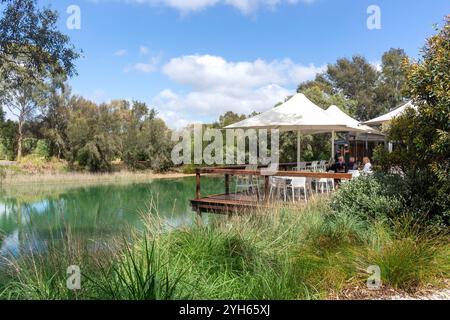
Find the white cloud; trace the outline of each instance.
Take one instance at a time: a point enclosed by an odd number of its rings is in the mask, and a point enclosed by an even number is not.
[[[161,54],[160,55],[152,56],[148,61],[144,62],[140,62],[133,64],[128,65],[124,68],[124,72],[130,72],[135,71],[145,73],[149,73],[156,72],[161,62],[162,57]]]
[[[312,65],[295,64],[291,59],[277,60],[269,62],[259,59],[252,61],[230,62],[221,57],[209,55],[190,55],[172,59],[162,67],[163,73],[176,83],[189,88],[189,92],[174,92],[168,89],[161,92],[153,101],[162,111],[162,115],[171,126],[188,122],[196,122],[200,119],[215,119],[221,114],[226,111],[248,114],[254,111],[264,111],[273,106],[278,102],[283,101],[285,97],[291,94],[299,83],[308,80],[313,79],[318,72],[322,72],[325,68]]]
[[[127,50],[123,49],[121,49],[117,51],[114,53],[114,57],[115,56],[121,57],[127,55]]]
[[[163,6],[172,8],[177,10],[184,14],[199,11],[217,5],[225,5],[233,7],[245,14],[249,14],[261,8],[267,8],[272,9],[284,3],[292,5],[296,4],[300,2],[308,4],[315,2],[317,0],[118,0],[126,3],[147,4],[154,6]],[[102,2],[111,1],[113,0],[91,0],[89,1],[97,3]]]
[[[143,55],[147,55],[150,51],[148,47],[144,46],[140,46],[139,51],[140,54]]]

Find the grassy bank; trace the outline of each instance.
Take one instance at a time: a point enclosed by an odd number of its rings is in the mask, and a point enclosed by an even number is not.
[[[29,174],[31,173],[14,171],[8,170],[1,180],[1,185],[8,188],[16,186],[27,186],[47,184],[53,184],[62,185],[62,184],[78,186],[116,183],[139,182],[144,182],[153,179],[170,179],[190,176],[191,175],[176,172],[160,173],[155,173],[151,171],[138,171],[136,172],[124,171],[108,173],[97,173],[99,174],[80,172],[60,172],[54,173],[48,172]]]
[[[116,183],[144,182],[152,179],[177,178],[189,176],[188,172],[184,172],[183,168],[162,173],[151,171],[153,170],[140,170],[132,171],[128,170],[122,162],[114,162],[111,168],[111,172],[97,173],[88,172],[78,167],[71,168],[66,161],[53,158],[48,159],[34,155],[30,155],[17,162],[12,162],[0,161],[0,186],[11,188],[16,186],[20,187],[37,185],[37,186],[53,184],[61,185],[62,184],[78,186]]]
[[[7,260],[7,272],[0,272],[0,297],[4,299],[198,299],[325,299],[339,296],[342,292],[365,286],[368,277],[367,266],[379,265],[384,288],[391,288],[413,292],[429,286],[438,287],[450,276],[448,229],[437,227],[410,215],[388,218],[365,219],[353,214],[332,210],[328,201],[316,201],[303,208],[277,207],[250,215],[235,216],[208,223],[197,223],[188,228],[173,229],[153,214],[144,216],[145,228],[102,243],[72,238],[68,230],[63,246],[50,243],[46,254],[33,253],[23,258]],[[79,265],[83,274],[81,290],[73,292],[66,289],[66,267],[74,264]]]

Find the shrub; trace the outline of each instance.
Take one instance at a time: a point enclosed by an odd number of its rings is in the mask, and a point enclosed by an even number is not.
[[[48,143],[46,140],[38,140],[35,148],[33,152],[33,154],[43,158],[48,159],[50,156],[49,148]]]
[[[437,34],[429,38],[422,51],[421,61],[405,61],[403,66],[407,76],[406,78],[405,95],[412,98],[417,106],[417,111],[411,108],[390,122],[386,132],[388,140],[396,142],[393,154],[379,152],[377,156],[382,168],[388,172],[391,168],[399,168],[410,178],[413,195],[420,200],[414,204],[427,204],[420,207],[421,211],[425,207],[429,217],[450,225],[450,123],[449,119],[450,109],[450,75],[448,71],[450,67],[450,14],[445,19],[444,24]]]
[[[418,219],[417,216],[409,215],[404,215],[391,221],[389,229],[392,236],[385,238],[382,242],[367,248],[367,264],[375,264],[379,266],[381,270],[381,277],[383,282],[397,288],[411,290],[429,283],[436,284],[437,281],[446,278],[450,275],[450,261],[448,258],[449,251],[448,240],[448,230],[436,228],[436,226],[424,220]]]
[[[0,160],[8,160],[8,153],[6,148],[3,143],[0,143]]]
[[[33,173],[31,174],[46,172],[61,172],[67,170],[67,165],[66,161],[58,159],[54,157],[47,159],[43,157],[33,154],[22,157],[18,163],[18,168],[28,173]],[[9,167],[10,169],[13,167]]]
[[[160,254],[157,249],[154,243],[149,240],[145,234],[139,237],[143,239],[133,244],[129,244],[127,239],[124,239],[123,248],[118,252],[114,254],[112,262],[110,267],[104,264],[97,265],[99,272],[94,275],[85,274],[85,276],[95,290],[97,294],[106,299],[125,300],[165,300],[174,299],[177,286],[183,273],[170,277],[168,271],[168,266],[161,262]]]
[[[342,184],[340,189],[336,192],[332,199],[331,204],[332,209],[336,212],[345,213],[356,215],[364,219],[370,219],[383,218],[395,215],[402,211],[404,200],[401,193],[395,194],[392,186],[382,184],[390,179],[380,179],[370,176],[363,176]]]
[[[196,172],[196,170],[197,166],[193,164],[187,164],[189,165],[184,165],[182,168],[182,173],[185,174],[192,174]]]

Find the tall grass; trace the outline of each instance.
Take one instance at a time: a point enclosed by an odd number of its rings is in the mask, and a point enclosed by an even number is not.
[[[107,184],[111,184],[149,181],[152,179],[170,179],[189,176],[185,174],[173,172],[171,173],[155,173],[151,171],[144,171],[138,172],[124,171],[108,173],[96,173],[74,172],[43,172],[31,173],[14,170],[12,167],[3,168],[4,174],[0,180],[1,180],[3,186],[7,186],[8,188],[18,186],[35,186],[40,187],[47,184],[68,185],[79,186]]]
[[[347,210],[333,212],[328,202],[315,200],[303,208],[278,206],[259,212],[213,220],[208,223],[197,222],[190,227],[173,229],[152,213],[144,217],[145,230],[131,232],[127,238],[118,238],[97,250],[92,250],[92,246],[79,244],[65,245],[61,248],[50,248],[42,255],[33,254],[24,256],[11,262],[7,279],[0,280],[0,298],[41,299],[286,299],[325,299],[337,294],[345,288],[365,285],[368,275],[365,270],[371,265],[379,265],[384,285],[413,291],[425,285],[438,284],[440,279],[448,279],[450,271],[448,231],[430,225],[414,216],[406,215],[394,219],[382,218],[366,218],[359,214],[352,214]],[[65,268],[72,264],[79,264],[83,272],[82,290],[76,293],[67,290]]]

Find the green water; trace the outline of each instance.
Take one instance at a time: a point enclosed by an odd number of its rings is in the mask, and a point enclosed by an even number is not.
[[[178,227],[192,223],[195,214],[191,209],[189,200],[195,197],[195,178],[154,180],[148,183],[140,183],[121,185],[107,185],[72,188],[57,187],[43,192],[38,188],[30,192],[26,186],[22,189],[0,191],[0,255],[11,254],[17,256],[31,249],[44,251],[49,241],[65,239],[70,232],[70,237],[95,241],[108,239],[132,228],[139,228],[143,226],[142,215],[156,214],[156,210],[151,210],[157,207],[157,214],[165,220],[171,227]],[[222,192],[224,187],[223,179],[215,178],[202,178],[202,194],[214,194]]]

